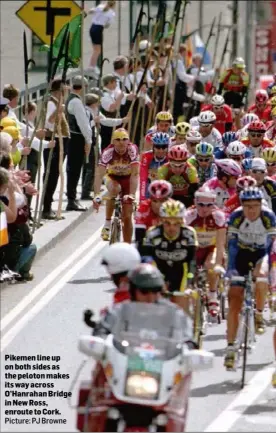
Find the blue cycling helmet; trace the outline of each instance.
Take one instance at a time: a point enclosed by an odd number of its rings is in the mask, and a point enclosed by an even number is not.
[[[230,143],[236,140],[237,140],[237,138],[236,133],[232,131],[227,131],[229,132],[225,132],[222,136],[222,141],[224,145],[225,146],[227,147]]]
[[[161,132],[157,132],[152,136],[152,140],[153,146],[156,145],[161,146],[168,147],[170,143],[170,138],[169,134]]]
[[[240,195],[239,196],[241,202],[245,201],[254,200],[259,200],[261,201],[264,197],[262,191],[257,187],[248,187],[241,191]]]
[[[209,157],[213,156],[214,149],[212,145],[206,142],[202,142],[196,145],[196,155],[200,156],[204,156]]]
[[[241,165],[244,171],[248,171],[252,169],[252,158],[246,158],[241,161]]]

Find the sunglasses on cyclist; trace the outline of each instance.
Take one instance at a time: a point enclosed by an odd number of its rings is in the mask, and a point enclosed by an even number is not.
[[[161,292],[161,288],[159,287],[147,288],[138,287],[137,289],[143,294],[146,295],[144,294],[152,293],[156,293]]]
[[[202,207],[206,207],[210,208],[210,207],[214,206],[214,203],[197,203],[198,206]]]
[[[264,134],[264,132],[259,133],[251,132],[249,131],[250,136],[253,138],[259,138],[263,136]]]
[[[198,157],[196,158],[198,162],[210,162],[211,160],[211,158],[204,158]]]
[[[174,163],[170,162],[170,166],[173,168],[180,168],[184,167],[186,163],[184,162],[178,163]]]
[[[276,162],[268,163],[267,161],[267,166],[271,167],[276,166]]]
[[[154,149],[161,150],[167,150],[168,149],[168,145],[155,145],[154,143]]]
[[[208,127],[213,126],[213,123],[200,123],[199,122],[200,126],[204,127]]]
[[[168,123],[159,122],[159,126],[166,128],[168,128],[172,125],[169,123]]]
[[[231,156],[231,160],[232,159],[236,161],[240,161],[244,159],[244,156],[240,156],[242,155],[238,156]]]
[[[125,142],[129,140],[128,138],[121,138],[123,139],[118,138],[113,140],[116,141],[121,141]]]
[[[224,107],[222,106],[213,106],[214,111],[215,110],[218,110]]]
[[[266,172],[265,171],[260,169],[261,170],[257,169],[253,169],[252,172],[254,174],[259,174],[257,173],[265,174]]]

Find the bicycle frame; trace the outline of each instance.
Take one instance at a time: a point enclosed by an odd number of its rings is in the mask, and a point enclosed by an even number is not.
[[[117,195],[115,199],[114,214],[111,225],[110,242],[109,241],[110,245],[117,242],[120,242],[122,227],[122,220],[121,222],[122,214],[122,199],[120,195]]]

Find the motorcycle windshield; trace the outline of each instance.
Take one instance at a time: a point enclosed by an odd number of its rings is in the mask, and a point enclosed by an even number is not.
[[[139,356],[164,360],[168,360],[178,355],[181,350],[183,341],[185,341],[183,314],[178,314],[175,308],[168,305],[141,303],[132,303],[123,304],[113,329],[114,345],[117,350],[124,353],[129,356]]]

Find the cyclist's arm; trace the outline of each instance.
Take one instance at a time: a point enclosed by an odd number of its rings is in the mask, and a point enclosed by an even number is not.
[[[238,241],[238,235],[234,233],[230,233],[229,235],[228,233],[228,270],[235,270],[236,268],[236,258],[239,250]]]
[[[142,155],[141,159],[140,168],[140,201],[145,200],[146,196],[147,183],[148,177],[148,168],[149,166],[148,161],[146,155]]]
[[[106,167],[102,165],[98,165],[97,169],[96,170],[94,184],[94,194],[95,196],[100,194],[101,187],[103,178],[106,173]]]
[[[218,229],[216,235],[216,265],[221,265],[223,264],[224,254],[226,242],[226,228],[220,228],[222,229]]]
[[[131,195],[135,195],[138,187],[139,177],[139,163],[136,163],[131,165],[130,185],[130,193]]]

